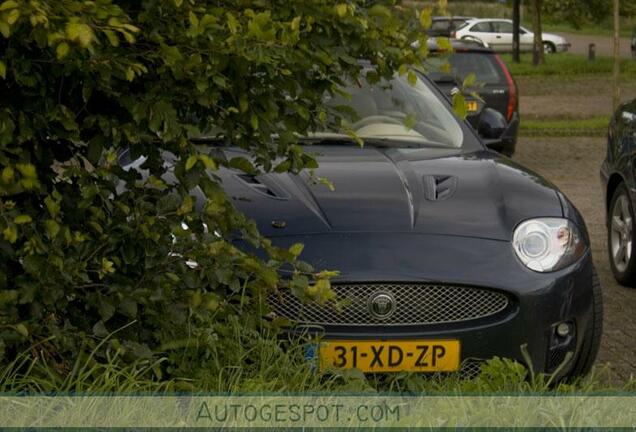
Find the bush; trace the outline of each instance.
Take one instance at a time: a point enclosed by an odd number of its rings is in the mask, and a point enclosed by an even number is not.
[[[341,1],[233,0],[197,1],[178,0],[110,1],[59,0],[55,2],[6,0],[0,3],[0,312],[0,361],[7,364],[29,345],[39,343],[38,350],[62,377],[73,373],[74,361],[88,353],[106,365],[114,352],[126,364],[166,357],[154,367],[162,378],[197,375],[193,370],[219,370],[236,360],[236,323],[243,329],[241,344],[256,346],[264,330],[273,331],[282,323],[264,321],[267,295],[278,289],[291,289],[302,298],[323,301],[330,295],[329,272],[318,272],[299,260],[302,244],[282,251],[260,236],[254,224],[235,210],[212,173],[217,169],[236,169],[251,174],[261,171],[294,172],[317,167],[314,159],[303,152],[296,139],[324,121],[323,93],[335,91],[345,80],[359,77],[361,57],[374,64],[379,75],[388,77],[401,66],[404,73],[421,62],[421,55],[410,44],[419,38],[425,48],[421,25],[429,22],[429,13],[417,14],[380,0],[368,8],[364,0]],[[227,159],[219,147],[201,148],[188,139],[203,134],[216,136],[247,151],[247,156]],[[143,173],[122,170],[117,158],[125,148],[134,159],[144,154]],[[236,246],[239,239],[267,260]],[[283,265],[290,277],[278,277]]]

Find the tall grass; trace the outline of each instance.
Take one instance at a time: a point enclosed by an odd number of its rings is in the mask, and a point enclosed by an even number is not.
[[[494,392],[517,393],[536,393],[549,391],[557,393],[636,390],[633,380],[616,387],[612,382],[608,370],[600,368],[587,377],[574,382],[555,384],[554,375],[535,374],[520,364],[510,360],[496,358],[483,363],[480,374],[468,380],[458,374],[432,375],[409,373],[366,375],[356,370],[319,372],[305,357],[305,344],[299,340],[282,343],[274,337],[263,337],[247,349],[238,343],[236,349],[244,360],[215,370],[202,361],[202,368],[187,378],[173,377],[165,380],[161,371],[165,357],[131,363],[121,361],[117,352],[103,360],[98,360],[95,351],[78,356],[69,371],[61,370],[58,364],[43,353],[39,346],[34,346],[0,369],[0,393],[36,394],[57,392],[72,393],[129,393],[162,394],[187,391],[194,394],[202,392],[240,393],[263,392],[326,392],[330,394],[372,392],[389,392],[399,394],[463,393],[486,394]]]

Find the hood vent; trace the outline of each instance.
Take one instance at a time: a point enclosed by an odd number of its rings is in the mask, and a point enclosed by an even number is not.
[[[276,185],[274,181],[267,181],[267,184],[259,179],[259,176],[257,176],[246,174],[237,174],[237,177],[254,190],[258,193],[272,198],[279,199],[289,199],[289,195],[283,191],[283,189]]]
[[[425,194],[426,199],[430,201],[439,201],[448,199],[454,194],[457,184],[457,177],[445,175],[426,175],[423,179]]]

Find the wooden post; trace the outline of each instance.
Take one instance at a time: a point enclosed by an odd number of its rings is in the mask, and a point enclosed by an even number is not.
[[[614,48],[613,52],[614,56],[613,79],[613,110],[615,111],[620,103],[620,37],[619,28],[620,24],[619,17],[619,12],[620,4],[619,0],[613,0],[614,36]]]

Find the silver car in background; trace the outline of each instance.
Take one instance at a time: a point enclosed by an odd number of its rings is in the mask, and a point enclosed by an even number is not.
[[[475,19],[466,22],[464,25],[451,34],[451,37],[463,40],[475,41],[483,44],[498,52],[511,52],[513,43],[513,25],[512,20],[506,19]],[[542,33],[542,40],[545,53],[564,52],[568,50],[570,45],[566,39],[559,35],[548,33]],[[534,37],[533,33],[524,27],[520,27],[520,51],[532,51]]]

